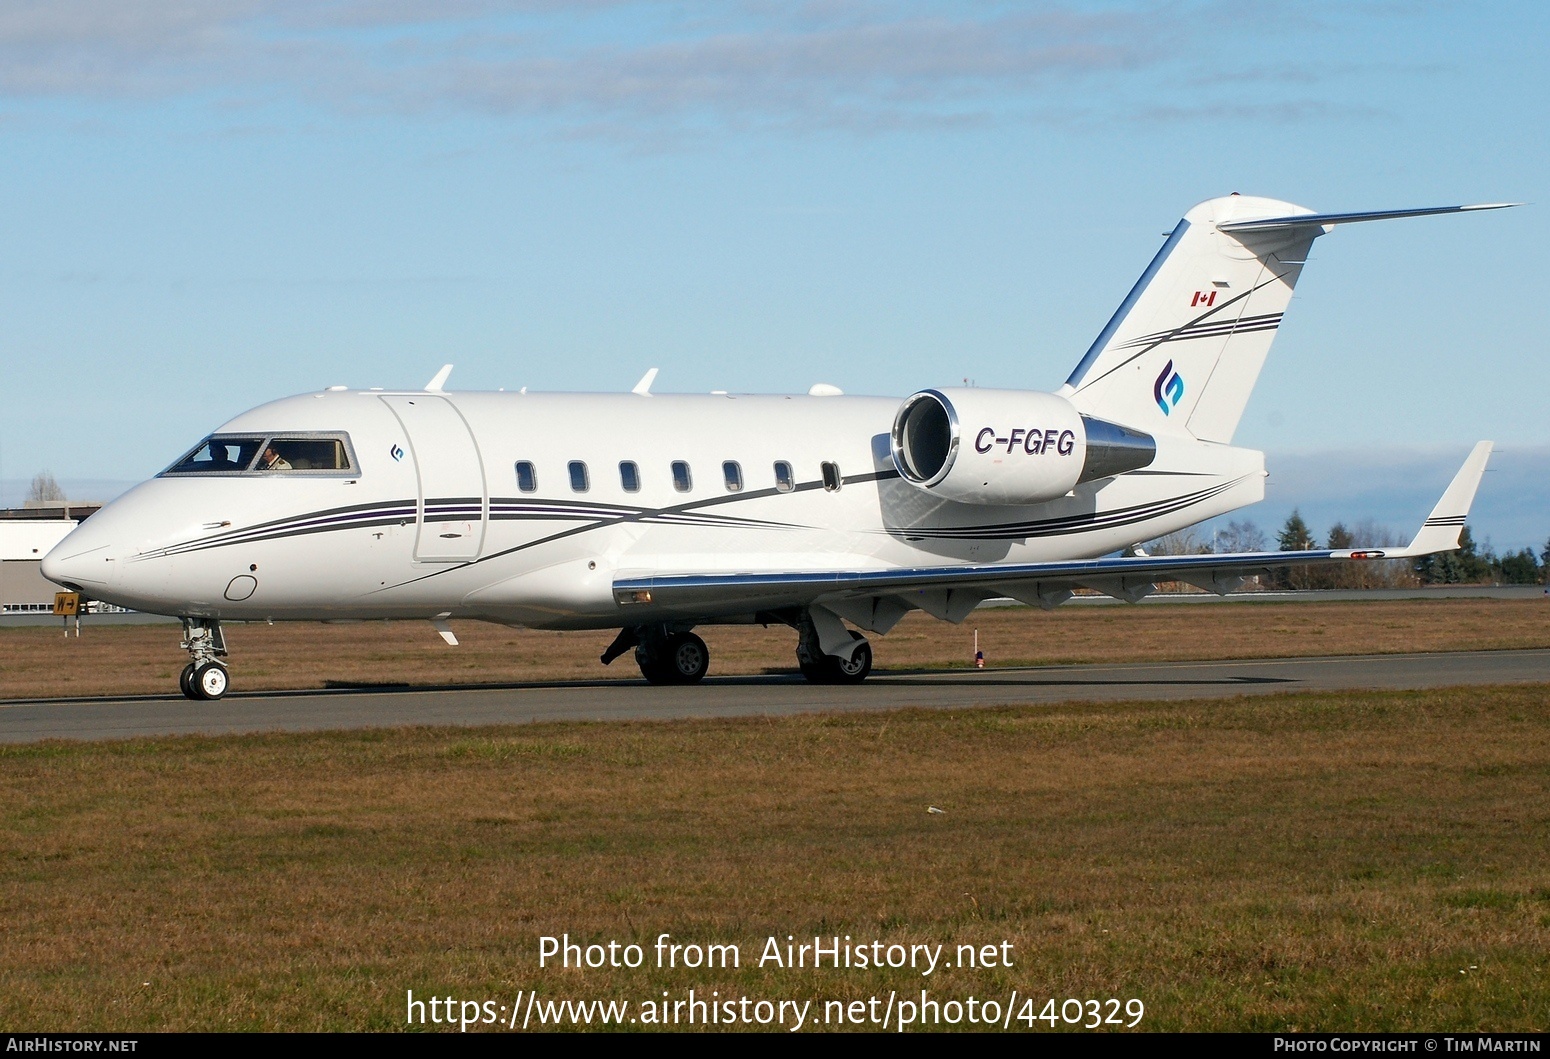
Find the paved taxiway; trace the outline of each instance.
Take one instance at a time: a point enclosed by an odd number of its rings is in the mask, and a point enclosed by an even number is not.
[[[638,680],[400,688],[348,688],[323,691],[234,693],[218,703],[192,702],[178,697],[0,702],[0,744],[58,739],[96,740],[168,735],[352,729],[412,725],[477,726],[549,720],[609,720],[770,715],[817,711],[879,710],[903,707],[942,708],[1069,701],[1159,700],[1361,688],[1396,689],[1550,681],[1550,650],[1529,650],[1209,662],[1151,663],[879,674],[857,687],[813,686],[796,676],[712,678],[691,688],[652,687]]]

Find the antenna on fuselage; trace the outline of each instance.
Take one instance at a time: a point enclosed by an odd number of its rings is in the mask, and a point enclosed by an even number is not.
[[[650,396],[650,389],[658,373],[658,368],[652,367],[645,373],[637,384],[633,387],[631,392],[637,395],[646,396]]]
[[[446,363],[424,387],[425,392],[437,393],[442,392],[443,388],[453,369],[454,365]]]

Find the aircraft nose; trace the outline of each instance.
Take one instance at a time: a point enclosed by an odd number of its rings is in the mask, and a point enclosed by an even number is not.
[[[103,545],[83,550],[79,541],[72,548],[72,537],[67,536],[44,557],[40,565],[40,571],[45,578],[68,589],[77,590],[91,586],[105,586],[111,583],[114,566],[109,546]]]

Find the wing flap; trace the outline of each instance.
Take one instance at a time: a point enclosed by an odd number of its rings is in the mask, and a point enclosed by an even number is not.
[[[1349,551],[1314,550],[1185,556],[1128,556],[1029,564],[978,564],[848,571],[663,575],[620,578],[613,585],[616,602],[623,608],[646,605],[673,610],[689,610],[735,602],[752,609],[772,609],[830,599],[893,596],[951,620],[963,620],[953,603],[966,597],[973,588],[982,599],[992,594],[1031,595],[1045,605],[1079,585],[1124,598],[1144,595],[1140,586],[1175,580],[1222,582],[1241,573],[1327,561],[1378,559],[1388,556],[1381,550]]]

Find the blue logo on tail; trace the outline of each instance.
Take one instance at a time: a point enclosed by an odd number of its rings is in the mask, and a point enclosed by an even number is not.
[[[395,444],[391,447],[390,452],[391,458],[396,462],[401,460],[405,454],[403,449],[399,446]]]
[[[1173,371],[1173,362],[1169,359],[1154,383],[1154,397],[1165,416],[1170,414],[1172,409],[1177,407],[1184,394],[1184,382],[1181,375]]]

